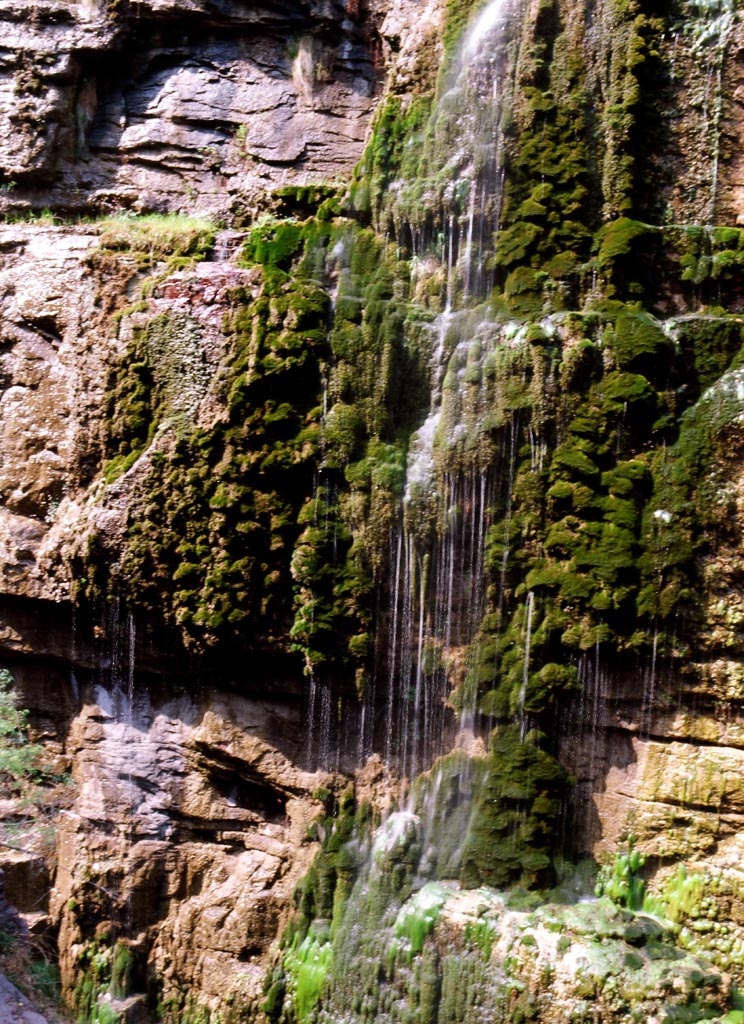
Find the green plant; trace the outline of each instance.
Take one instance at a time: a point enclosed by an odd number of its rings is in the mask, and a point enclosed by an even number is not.
[[[8,669],[0,669],[0,779],[17,792],[21,790],[26,783],[38,781],[44,775],[40,763],[43,747],[28,741],[28,712],[18,707],[17,696],[12,688],[13,680]]]
[[[598,897],[606,896],[619,905],[634,911],[642,910],[646,890],[645,883],[640,873],[645,863],[645,856],[635,848],[633,835],[627,838],[626,851],[617,853],[612,863],[603,866],[600,870],[594,892]]]
[[[285,955],[285,969],[290,980],[289,990],[291,994],[293,1008],[297,1018],[301,1022],[308,1020],[321,995],[332,960],[332,946],[330,942],[319,941],[308,934],[302,942],[295,945]]]
[[[394,926],[394,941],[396,945],[404,942],[410,955],[416,955],[423,949],[425,938],[433,929],[449,893],[444,887],[437,883],[428,883],[408,900],[398,913]]]
[[[28,970],[30,984],[34,993],[42,995],[51,1000],[59,1001],[61,992],[60,973],[57,965],[46,960],[39,960],[31,963]]]
[[[110,987],[111,995],[116,999],[123,999],[129,994],[131,985],[131,977],[134,964],[134,958],[131,948],[123,942],[118,942],[114,948],[111,964],[111,980]]]

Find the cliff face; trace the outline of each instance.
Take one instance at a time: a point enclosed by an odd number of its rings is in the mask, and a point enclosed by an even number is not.
[[[225,419],[224,383],[236,333],[225,324],[261,294],[261,275],[235,264],[243,236],[202,221],[185,232],[164,222],[147,239],[129,222],[55,225],[49,216],[24,221],[24,212],[48,207],[67,216],[140,210],[245,218],[256,208],[273,209],[278,186],[320,185],[330,194],[359,158],[378,96],[392,76],[402,87],[419,75],[417,52],[441,20],[436,5],[411,10],[320,4],[103,7],[55,3],[33,9],[4,6],[0,201],[10,218],[2,228],[2,506],[3,652],[37,733],[70,776],[53,857],[43,821],[29,822],[23,805],[6,800],[2,818],[29,852],[6,850],[7,890],[38,936],[58,932],[63,984],[78,1015],[90,1015],[109,984],[121,948],[132,961],[119,1011],[132,1020],[151,1013],[154,977],[161,1006],[180,1017],[192,1006],[259,1005],[268,952],[287,916],[292,890],[309,869],[317,846],[307,831],[324,806],[318,797],[344,782],[309,762],[302,662],[279,636],[275,654],[237,662],[222,654],[204,664],[202,647],[192,660],[156,606],[135,618],[115,596],[117,566],[158,451],[169,453],[180,430],[166,424],[124,476],[112,463],[111,391],[116,373],[150,323],[174,323],[162,356],[177,377],[167,383],[169,411],[205,429]],[[103,587],[91,582],[109,563],[115,572]],[[166,263],[181,252],[181,268]]]
[[[380,3],[362,11],[358,3],[239,4],[101,3],[43,3],[29,11],[26,5],[3,4],[2,121],[0,125],[0,152],[6,208],[49,207],[75,214],[125,209],[190,210],[196,206],[217,215],[254,209],[268,187],[331,180],[347,175],[361,153],[370,117],[390,63],[391,51],[410,48],[432,14],[425,9],[411,38],[402,40],[402,27],[413,22],[406,5],[391,13]]]
[[[304,956],[333,957],[326,1019],[374,1019],[384,1000],[444,1001],[464,982],[436,959],[450,939],[503,958],[510,942],[541,946],[535,964],[556,963],[563,948],[541,947],[549,931],[586,936],[594,927],[618,943],[617,961],[595,974],[604,1019],[627,1019],[628,1007],[663,1013],[665,980],[650,974],[646,994],[610,992],[634,948],[658,941],[623,916],[536,925],[515,915],[499,945],[481,941],[506,911],[459,894],[411,971],[402,964],[358,1006],[347,980],[378,963],[349,914],[384,933],[391,921],[350,887],[367,869],[360,865],[368,812],[385,810],[401,777],[417,809],[373,849],[398,889],[377,894],[387,914],[428,876],[476,885],[548,887],[556,852],[610,859],[632,834],[679,943],[738,977],[741,971],[742,671],[740,436],[744,187],[739,170],[742,29],[734,7],[535,3],[521,13],[492,3],[463,43],[468,5],[348,3],[36,5],[4,4],[0,102],[0,342],[0,646],[37,733],[71,776],[54,856],[7,854],[7,892],[36,926],[57,929],[64,988],[80,1019],[95,1019],[102,999],[119,1018],[189,1020],[203,1012],[310,1020],[319,1002]],[[547,1022],[578,1014],[576,955],[559,969],[554,1010],[544,972],[517,965],[519,981]],[[686,960],[679,1003],[725,1008],[730,983]],[[510,1016],[516,1008],[474,967],[474,987]],[[296,910],[283,953],[271,946]],[[11,823],[23,810],[10,800],[0,810]]]

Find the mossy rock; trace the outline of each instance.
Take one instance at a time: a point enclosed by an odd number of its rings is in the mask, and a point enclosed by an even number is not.
[[[614,334],[611,343],[611,349],[619,369],[642,374],[648,379],[658,385],[667,380],[674,351],[673,345],[659,324],[649,313],[626,311],[620,313],[615,321]]]

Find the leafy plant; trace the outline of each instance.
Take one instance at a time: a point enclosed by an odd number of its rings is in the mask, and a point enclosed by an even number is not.
[[[17,696],[12,687],[13,681],[11,674],[7,669],[0,669],[0,780],[19,791],[25,782],[36,781],[43,772],[39,762],[43,751],[42,745],[29,742],[27,732],[28,711],[18,708]]]
[[[640,873],[645,863],[645,856],[635,849],[633,835],[627,838],[627,848],[625,852],[616,854],[613,862],[604,866],[600,869],[595,888],[595,893],[598,897],[606,896],[619,905],[634,911],[642,910],[645,893],[645,883]]]

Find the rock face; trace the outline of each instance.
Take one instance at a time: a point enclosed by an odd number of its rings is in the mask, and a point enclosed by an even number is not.
[[[1,420],[4,445],[2,485],[2,525],[3,572],[6,592],[38,597],[64,596],[50,580],[42,583],[39,573],[31,569],[62,501],[75,485],[81,433],[85,431],[87,416],[100,405],[103,350],[95,351],[85,338],[96,319],[95,296],[85,259],[96,238],[91,234],[17,226],[2,229],[2,289],[4,297],[2,317],[3,383]],[[97,364],[90,367],[85,352]],[[94,392],[86,393],[92,382]]]
[[[63,741],[78,798],[61,816],[56,871],[50,904],[39,897],[50,885],[38,876],[44,861],[11,850],[4,855],[12,899],[30,921],[42,915],[59,929],[63,980],[81,1014],[107,985],[91,984],[86,945],[94,935],[111,971],[121,935],[133,959],[130,991],[152,989],[153,978],[174,1012],[190,990],[207,1006],[220,1007],[227,995],[256,1004],[261,994],[267,952],[286,913],[292,890],[310,866],[316,845],[307,839],[307,828],[323,807],[311,794],[331,777],[306,772],[301,707],[292,695],[298,681],[246,682],[253,699],[182,680],[190,695],[177,698],[156,695],[181,671],[146,638],[136,639],[132,620],[109,613],[92,635],[62,611],[71,599],[71,565],[93,535],[115,550],[125,528],[129,495],[146,468],[146,460],[102,494],[100,481],[90,488],[89,463],[99,458],[109,366],[130,339],[131,323],[111,320],[104,279],[91,273],[90,257],[101,241],[95,232],[19,226],[3,230],[5,301],[2,320],[5,386],[0,402],[4,436],[3,579],[9,601],[3,621],[3,647],[39,735]],[[251,287],[251,273],[221,261],[171,275],[151,296],[150,317],[166,309],[200,326],[200,341],[213,375],[226,355],[221,325],[232,289]],[[125,258],[117,280],[133,287],[138,275]],[[144,692],[140,672],[148,667],[155,673]],[[199,414],[210,420],[216,412],[206,403]],[[285,695],[273,703],[271,689]]]
[[[2,198],[7,208],[54,206],[72,213],[115,209],[200,210],[220,216],[232,208],[251,209],[267,190],[282,185],[327,182],[348,174],[360,155],[384,73],[383,55],[400,46],[401,26],[412,22],[400,11],[386,21],[383,4],[374,14],[363,14],[358,3],[329,0],[278,4],[202,3],[69,3],[57,1],[36,5],[30,18],[26,6],[4,3],[0,12],[4,50],[0,72],[0,169]],[[427,12],[414,37],[426,30]]]
[[[79,794],[75,806],[62,820],[52,913],[60,922],[61,968],[79,1012],[85,1011],[86,943],[93,931],[112,971],[118,943],[124,943],[132,956],[130,992],[144,992],[156,978],[164,1001],[176,1004],[190,991],[215,1008],[232,999],[255,1004],[261,995],[266,954],[284,916],[291,891],[311,864],[316,846],[306,838],[309,824],[322,808],[309,794],[328,777],[302,772],[297,709],[213,693],[155,704],[146,694],[97,691],[100,703],[86,705],[72,725],[69,742]]]
[[[173,699],[160,684],[174,673],[154,647],[137,640],[137,683],[131,658],[136,644],[126,625],[105,616],[96,636],[62,610],[73,596],[71,567],[94,535],[115,551],[125,528],[130,495],[147,469],[147,460],[103,493],[99,475],[110,370],[130,342],[139,314],[115,321],[111,314],[139,299],[144,273],[126,253],[94,267],[101,241],[99,228],[9,224],[0,229],[2,505],[0,529],[3,590],[9,601],[2,619],[2,646],[39,735],[63,743],[79,797],[61,817],[56,871],[49,903],[42,899],[38,855],[5,852],[12,898],[27,916],[58,928],[63,982],[78,1013],[88,1014],[107,990],[123,947],[131,961],[126,1000],[115,1006],[129,1021],[148,1017],[141,994],[156,987],[175,1017],[187,999],[209,1008],[260,1003],[268,950],[286,916],[293,888],[307,871],[316,850],[307,828],[323,807],[311,794],[332,777],[302,770],[306,737],[295,679],[248,683],[253,699],[210,687]],[[70,214],[117,210],[198,211],[219,217],[253,208],[280,185],[337,182],[357,162],[393,50],[399,51],[398,80],[411,78],[417,39],[437,28],[437,4],[419,12],[419,30],[409,33],[411,5],[361,14],[357,4],[155,4],[144,6],[52,3],[33,9],[3,4],[0,81],[0,201],[8,211],[50,206]],[[223,322],[235,290],[253,288],[251,274],[221,257],[221,245],[234,252],[236,239],[219,237],[213,261],[174,275],[151,292],[143,322],[165,310],[194,326],[209,376],[217,376],[227,354]],[[200,394],[191,408],[207,423],[222,412]],[[91,968],[91,942],[105,966],[102,978]],[[145,693],[138,673],[149,666],[155,672]]]
[[[456,613],[465,606],[477,569],[490,574],[490,598],[525,603],[505,648],[470,664],[464,627],[434,703],[443,710],[452,679],[494,683],[494,658],[503,657],[515,686],[505,713],[492,689],[481,707],[480,737],[459,738],[481,761],[495,719],[517,719],[520,742],[530,734],[531,673],[546,692],[565,681],[581,690],[564,704],[549,741],[574,780],[570,801],[573,851],[609,859],[631,834],[648,857],[647,880],[666,892],[680,863],[700,879],[689,933],[719,965],[744,978],[741,345],[741,26],[725,5],[664,35],[652,19],[635,19],[626,52],[665,66],[663,138],[645,161],[633,196],[623,126],[634,124],[638,83],[623,47],[610,3],[589,27],[577,5],[530,5],[531,21],[509,41],[509,75],[522,91],[510,115],[529,142],[530,119],[546,115],[538,133],[541,174],[505,210],[521,230],[505,237],[511,263],[498,264],[486,241],[482,277],[502,275],[494,319],[477,320],[476,345],[450,334],[466,317],[453,318],[446,279],[478,233],[494,231],[447,172],[465,166],[449,78],[439,88],[440,117],[423,130],[444,49],[443,2],[0,2],[0,206],[10,214],[51,206],[59,214],[196,211],[240,226],[184,244],[173,224],[159,237],[136,235],[136,222],[52,223],[49,218],[0,224],[0,652],[12,671],[36,733],[71,772],[75,797],[60,815],[56,859],[3,854],[9,895],[33,926],[58,932],[65,991],[82,1019],[104,999],[123,1020],[145,1021],[155,1010],[181,1022],[199,1009],[259,1018],[274,945],[324,836],[310,828],[353,778],[359,800],[383,809],[392,787],[377,754],[390,751],[393,709],[408,721],[429,700],[418,684],[447,661],[414,616],[415,593],[425,593],[431,555],[394,532],[387,494],[400,503],[407,457],[431,484],[438,419],[428,408],[460,386],[445,441],[460,462],[445,479],[454,521],[463,507],[490,534],[489,551],[464,541],[469,562]],[[608,516],[612,544],[580,563],[558,632],[578,631],[627,597],[624,581],[582,603],[590,572],[609,571],[622,530],[637,555],[647,506],[653,531],[673,516],[646,491],[631,500],[636,479],[649,489],[656,453],[674,444],[691,382],[656,371],[682,354],[686,322],[723,325],[739,339],[725,351],[684,352],[701,394],[727,372],[729,414],[693,501],[720,509],[717,531],[685,558],[695,564],[688,639],[658,652],[655,623],[646,635],[647,660],[613,665],[598,631],[564,647],[561,662],[530,665],[549,628],[539,631],[540,587],[558,585],[523,572],[515,586],[506,578],[513,546],[511,496],[498,537],[483,495],[502,500],[488,472],[476,479],[477,458],[492,452],[508,488],[522,459],[531,477],[514,498],[528,508],[519,543],[536,560],[551,546],[539,535],[544,510],[573,502],[553,547],[569,546],[572,532]],[[562,86],[586,112],[587,96],[598,102],[586,133],[606,148],[602,160],[587,159],[605,193],[572,183],[563,122],[542,76],[546,67],[568,68]],[[594,420],[548,482],[548,445],[563,445],[566,424],[543,412],[564,391],[593,412],[606,400],[616,432],[597,449]],[[452,159],[431,175],[404,216],[405,184],[398,175],[435,136]],[[422,667],[402,696],[387,696],[385,677],[405,625]],[[593,922],[573,921],[580,951],[566,955],[553,988],[567,1015]],[[442,930],[463,935],[482,914],[477,899],[458,893],[443,917]],[[343,203],[334,197],[370,138],[370,123],[381,97],[391,98],[359,179]],[[377,674],[365,676],[371,615],[345,630],[364,600],[380,599]],[[223,654],[225,632],[237,610],[260,618],[249,643]],[[557,950],[549,923],[539,924],[541,951],[524,983],[536,991]],[[128,570],[147,569],[154,596],[133,611],[125,604]],[[571,211],[546,271],[528,245],[553,237],[555,220]],[[621,299],[627,265],[648,263],[650,249],[668,254]],[[606,924],[619,946],[611,977],[622,980],[627,914]],[[294,504],[277,497],[276,476],[305,473]],[[338,678],[323,673],[326,643],[345,643]],[[353,558],[382,535],[387,552],[370,568]],[[237,558],[233,541],[262,536],[255,558]],[[575,89],[570,54],[582,52],[589,71]],[[530,509],[530,488],[538,477],[555,489]],[[486,138],[468,166],[474,174],[493,157]],[[516,916],[498,951],[533,925]],[[654,974],[653,1011],[661,1013],[666,978]],[[430,350],[453,355],[430,382]],[[645,416],[650,429],[614,473]],[[388,385],[402,411],[383,424]],[[625,304],[626,345],[622,352],[614,332]],[[693,990],[699,965],[687,961],[683,988]],[[236,607],[221,608],[216,594],[229,585]],[[283,219],[244,224],[260,208]],[[711,1008],[729,998],[725,977]]]

